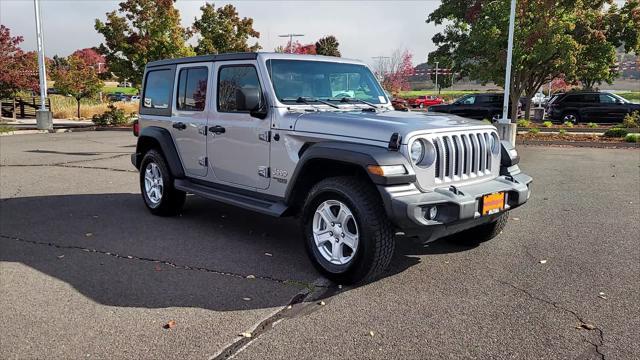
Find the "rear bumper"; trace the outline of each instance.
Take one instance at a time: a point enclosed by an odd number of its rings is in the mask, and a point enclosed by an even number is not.
[[[439,188],[431,192],[423,193],[419,191],[412,185],[379,187],[388,216],[398,229],[409,236],[419,236],[427,237],[432,240],[495,220],[501,213],[481,217],[480,209],[482,196],[503,191],[506,195],[504,212],[522,205],[529,199],[530,195],[532,178],[526,174],[520,173],[516,175],[504,175],[488,181],[452,189],[446,188]],[[436,218],[431,220],[427,218],[428,209],[435,205],[438,210]]]

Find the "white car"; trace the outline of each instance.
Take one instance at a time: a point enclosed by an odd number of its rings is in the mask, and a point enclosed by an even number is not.
[[[133,102],[139,102],[140,100],[140,96],[138,95],[133,95],[135,96],[131,96],[130,101]]]

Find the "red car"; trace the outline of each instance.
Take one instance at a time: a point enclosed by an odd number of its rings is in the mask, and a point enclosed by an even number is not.
[[[416,98],[410,100],[410,105],[414,108],[418,107],[419,108],[424,109],[422,108],[427,108],[432,105],[436,105],[441,104],[445,101],[443,99],[436,96],[431,95],[428,95],[424,96],[419,96]]]

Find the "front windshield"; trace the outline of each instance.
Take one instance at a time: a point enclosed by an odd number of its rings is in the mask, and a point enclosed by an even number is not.
[[[267,61],[267,66],[276,95],[279,101],[285,103],[296,103],[297,99],[303,98],[307,101],[321,100],[338,102],[344,99],[365,101],[374,104],[387,104],[387,97],[369,69],[364,65],[319,61],[271,59]]]

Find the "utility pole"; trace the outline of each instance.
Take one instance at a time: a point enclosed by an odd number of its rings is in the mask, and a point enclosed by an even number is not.
[[[36,27],[37,48],[38,56],[39,75],[41,104],[40,110],[36,110],[36,118],[37,128],[43,130],[50,130],[53,128],[52,115],[50,111],[46,109],[46,102],[47,90],[45,54],[44,53],[43,34],[41,26],[39,0],[34,0],[35,23]]]
[[[282,37],[288,37],[289,39],[288,45],[289,49],[290,54],[291,53],[293,52],[292,45],[292,41],[294,37],[300,37],[304,36],[304,34],[300,34],[291,33],[287,34],[282,34],[277,36]]]
[[[502,115],[497,126],[501,139],[509,141],[513,145],[515,146],[516,129],[515,119],[509,119],[510,88],[511,78],[512,57],[515,19],[516,0],[511,0],[509,24],[508,42],[506,66],[504,94]]]
[[[435,88],[437,94],[438,92],[438,69],[439,62],[436,61],[435,64],[436,65],[435,72]]]

